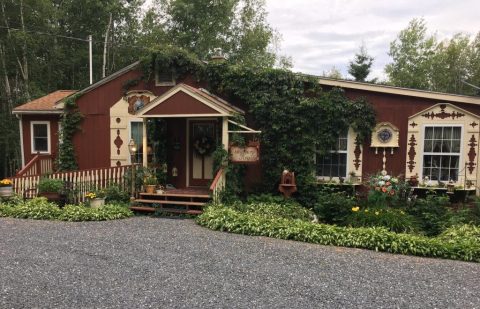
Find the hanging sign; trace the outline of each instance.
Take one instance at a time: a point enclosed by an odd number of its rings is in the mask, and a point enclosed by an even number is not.
[[[230,161],[233,163],[245,164],[258,162],[260,158],[259,143],[257,142],[251,142],[246,146],[238,146],[230,145],[229,151],[230,155]]]

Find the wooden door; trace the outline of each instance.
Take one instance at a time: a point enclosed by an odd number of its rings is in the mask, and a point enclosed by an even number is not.
[[[216,121],[208,120],[196,120],[190,121],[189,128],[189,186],[202,187],[208,186],[214,176],[213,173],[213,156],[212,154],[216,146]]]

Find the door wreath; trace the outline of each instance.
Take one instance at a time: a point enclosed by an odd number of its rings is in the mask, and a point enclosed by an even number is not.
[[[213,151],[214,147],[213,139],[210,137],[206,135],[201,135],[197,137],[196,137],[193,142],[193,146],[195,153],[199,156],[206,156],[210,155]]]

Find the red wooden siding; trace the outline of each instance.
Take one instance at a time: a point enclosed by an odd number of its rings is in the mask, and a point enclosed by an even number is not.
[[[220,114],[215,110],[196,99],[187,94],[182,91],[179,91],[163,102],[146,113],[146,115],[167,115],[190,114]]]
[[[22,115],[23,144],[24,146],[24,159],[26,164],[35,157],[36,153],[32,153],[31,144],[31,121],[50,121],[50,142],[51,156],[55,159],[58,153],[59,137],[58,133],[58,129],[59,115]]]

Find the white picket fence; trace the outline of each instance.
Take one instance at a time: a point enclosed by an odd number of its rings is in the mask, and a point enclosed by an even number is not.
[[[131,166],[125,166],[102,168],[55,173],[48,175],[38,175],[14,177],[12,179],[15,193],[26,198],[32,198],[38,195],[38,184],[41,177],[45,177],[53,179],[61,179],[66,183],[66,187],[70,189],[71,198],[75,203],[84,202],[86,198],[85,195],[91,190],[96,190],[105,188],[112,184],[118,185],[123,189],[129,191],[126,187],[125,176]]]

